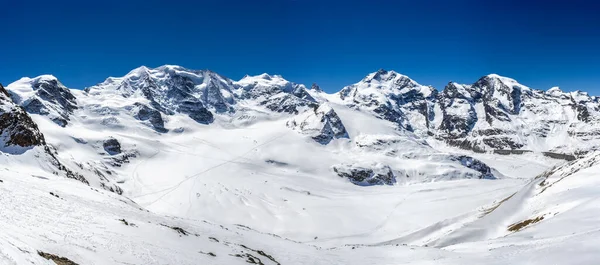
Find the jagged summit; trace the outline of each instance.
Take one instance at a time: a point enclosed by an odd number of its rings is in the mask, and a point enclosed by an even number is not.
[[[563,93],[562,89],[560,87],[556,86],[554,87],[553,87],[547,90],[548,93],[553,93],[558,92]]]
[[[317,83],[314,83],[312,84],[310,89],[316,92],[324,92],[321,88]]]
[[[407,76],[398,73],[392,70],[387,70],[381,69],[376,72],[374,72],[366,76],[361,82],[372,83],[370,82],[381,83],[386,83],[393,82],[398,88],[420,86],[419,84]]]
[[[10,84],[7,88],[13,101],[23,107],[28,112],[34,114],[38,114],[47,116],[58,125],[63,127],[68,124],[70,114],[77,108],[77,104],[76,99],[68,88],[63,85],[57,78],[51,75],[43,75],[33,78],[23,78],[15,82]]]

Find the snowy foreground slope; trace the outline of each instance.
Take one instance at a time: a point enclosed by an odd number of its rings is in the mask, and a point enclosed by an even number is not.
[[[595,195],[600,189],[593,176],[600,168],[600,155],[595,152],[598,100],[583,93],[532,90],[504,77],[489,75],[471,85],[450,84],[441,92],[392,71],[379,71],[335,94],[325,94],[315,85],[310,89],[282,78],[265,74],[234,81],[210,71],[195,71],[176,66],[154,68],[138,67],[123,77],[114,77],[84,90],[69,89],[50,75],[21,79],[7,86],[2,111],[18,114],[27,126],[10,126],[0,161],[5,166],[0,177],[0,229],[6,232],[0,235],[0,264],[50,264],[49,254],[65,257],[79,264],[447,264],[508,264],[555,263],[592,264],[598,257],[596,234],[600,213],[595,210]],[[25,147],[13,144],[20,134],[40,136]],[[569,257],[573,250],[579,254],[576,260]]]
[[[78,182],[50,175],[34,177],[5,169],[0,184],[2,211],[0,215],[0,225],[3,232],[0,238],[0,263],[5,264],[53,264],[38,255],[38,251],[66,257],[80,264],[245,264],[249,260],[260,260],[265,264],[394,264],[402,263],[421,264],[545,264],[593,264],[597,258],[598,231],[597,226],[599,213],[595,197],[600,187],[594,177],[600,168],[597,155],[574,164],[561,167],[543,175],[524,188],[496,186],[497,191],[489,190],[465,195],[467,187],[485,187],[469,182],[423,184],[402,188],[406,192],[418,195],[398,206],[397,216],[391,213],[387,221],[399,226],[441,220],[407,235],[412,238],[395,239],[373,244],[360,244],[372,231],[365,231],[364,235],[353,235],[357,245],[320,246],[319,242],[295,242],[249,229],[243,226],[214,224],[200,220],[160,216],[147,211],[122,196],[82,185]],[[447,216],[457,211],[460,205],[473,200],[481,200],[482,208],[472,207],[464,215],[440,217],[445,212]],[[480,231],[462,239],[458,236],[487,218],[491,219]],[[525,226],[514,232],[508,230],[515,222],[519,223],[545,215],[544,220]],[[439,246],[427,247],[414,243],[427,235],[437,239]],[[444,230],[453,227],[457,232],[448,234]],[[503,201],[515,191],[519,194]],[[415,220],[407,216],[419,215]],[[582,169],[572,174],[576,167]],[[538,184],[545,180],[544,187]]]

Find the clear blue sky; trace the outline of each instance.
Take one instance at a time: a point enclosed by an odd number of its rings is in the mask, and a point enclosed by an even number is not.
[[[315,81],[328,91],[336,91],[345,85],[357,82],[367,74],[381,68],[392,69],[407,75],[419,82],[441,88],[449,81],[472,83],[481,76],[492,73],[513,77],[525,85],[544,90],[557,85],[566,90],[585,90],[600,96],[600,6],[593,1],[572,0],[564,1],[489,1],[469,0],[411,1],[255,0],[139,1],[135,0],[83,1],[3,1],[0,5],[0,83],[9,83],[23,76],[53,74],[69,87],[82,88],[101,82],[108,76],[120,76],[141,65],[152,67],[168,64],[175,64],[194,69],[210,69],[236,80],[247,74],[259,74],[265,72],[282,75],[289,80],[309,85]]]

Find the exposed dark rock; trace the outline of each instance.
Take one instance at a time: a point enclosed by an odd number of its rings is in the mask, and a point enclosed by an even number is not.
[[[318,84],[314,83],[313,83],[311,87],[311,90],[313,90],[317,92],[323,92],[323,91]]]
[[[489,138],[485,138],[481,141],[485,144],[490,147],[494,148],[503,149],[519,149],[523,147],[523,144],[514,141],[514,139],[510,137],[504,136],[496,136],[498,137]]]
[[[300,122],[295,119],[287,123],[287,126],[293,128],[297,128],[304,134],[311,135],[312,139],[321,144],[326,145],[334,139],[341,138],[348,138],[348,134],[341,120],[337,114],[332,108],[325,104],[314,108],[312,112],[305,113],[305,115],[297,118],[298,119],[304,119]]]
[[[135,118],[142,121],[148,121],[153,127],[156,131],[161,132],[165,132],[167,131],[164,126],[164,121],[160,112],[159,111],[144,104],[135,102],[133,112]]]
[[[45,144],[45,140],[37,125],[25,111],[22,107],[15,105],[9,97],[7,92],[4,87],[0,84],[0,134],[4,141],[4,146],[16,146],[25,147],[40,146]]]
[[[178,107],[178,111],[186,114],[195,121],[202,124],[208,124],[213,122],[214,118],[212,113],[206,108],[204,106],[202,102],[198,100],[194,99],[187,99],[182,101]]]
[[[493,150],[494,154],[507,155],[515,154],[519,155],[527,153],[531,153],[533,151],[527,150]]]
[[[478,177],[481,179],[496,179],[496,178],[492,173],[491,168],[481,161],[468,156],[461,155],[461,156],[452,157],[459,161],[462,165],[466,167],[474,170],[482,174]]]
[[[38,251],[38,255],[39,255],[48,260],[51,260],[58,265],[79,265],[79,264],[74,262],[67,258],[52,254],[43,252],[42,251]]]
[[[323,127],[318,135],[313,137],[314,140],[322,144],[326,144],[330,142],[333,138],[348,138],[348,134],[345,127],[336,112],[331,108],[319,108],[315,110],[315,116],[320,117],[320,121],[323,125]]]
[[[199,253],[207,255],[213,257],[217,257],[215,256],[217,255],[212,252],[207,252],[199,251]]]
[[[486,151],[480,147],[475,143],[467,139],[450,139],[445,141],[448,145],[462,149],[467,150],[471,150],[478,153],[483,153]]]
[[[577,115],[577,119],[584,122],[589,122],[590,120],[590,114],[587,107],[583,105],[579,104],[577,104],[576,107]]]
[[[103,142],[103,147],[105,151],[111,155],[114,155],[119,154],[122,152],[120,143],[119,142],[119,141],[114,138],[109,138]]]
[[[439,96],[438,102],[439,102],[443,117],[440,129],[444,138],[448,138],[453,139],[466,137],[471,131],[478,119],[473,105],[473,101],[481,98],[480,94],[474,91],[469,91],[473,93],[464,95],[456,83],[449,83]],[[467,113],[459,113],[455,114],[448,109],[459,107],[457,106],[466,106]]]
[[[377,167],[374,169],[369,168],[346,165],[341,165],[339,166],[334,166],[333,169],[336,174],[341,177],[349,179],[353,183],[357,185],[363,186],[378,185],[394,185],[396,182],[396,177],[392,171],[388,166]]]
[[[550,152],[542,152],[544,156],[545,156],[556,159],[560,159],[568,161],[572,161],[578,158],[574,155],[558,153]]]
[[[172,229],[178,233],[184,236],[186,236],[190,234],[189,232],[180,227],[174,226],[170,226],[163,224],[161,224],[161,225]]]

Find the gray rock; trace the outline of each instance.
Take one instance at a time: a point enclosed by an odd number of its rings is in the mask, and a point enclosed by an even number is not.
[[[119,142],[119,141],[114,138],[109,138],[103,142],[103,147],[106,152],[111,155],[114,155],[119,154],[122,152],[120,143]]]

